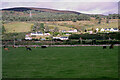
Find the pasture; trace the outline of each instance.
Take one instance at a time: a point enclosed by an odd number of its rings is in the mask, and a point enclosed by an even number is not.
[[[114,49],[102,49],[102,47],[88,46],[88,47],[83,46],[79,47],[50,47],[42,49],[43,48],[32,48],[32,51],[27,51],[25,48],[21,47],[15,49],[11,47],[9,49],[11,50],[7,51],[4,50],[4,48],[2,53],[3,57],[3,78],[117,78],[118,76],[118,47],[114,47]]]
[[[81,29],[83,31],[86,29],[91,30],[92,28],[96,29],[97,28],[117,28],[118,26],[118,20],[110,20],[109,24],[105,22],[107,21],[103,20],[102,20],[101,24],[97,24],[98,21],[93,19],[89,20],[91,21],[79,21],[75,22],[69,21],[63,21],[49,22],[50,21],[46,22],[42,22],[42,23],[46,24],[44,25],[49,27],[49,29],[54,29],[54,27],[58,27],[59,30],[67,30],[77,28],[77,29]],[[8,23],[4,24],[6,31],[6,33],[10,33],[19,32],[17,33],[22,32],[27,32],[31,31],[31,26],[35,23],[33,22],[10,22],[12,23]]]
[[[27,32],[31,31],[31,27],[32,23],[20,22],[13,22],[5,24],[4,24],[6,32],[7,33],[21,32]]]

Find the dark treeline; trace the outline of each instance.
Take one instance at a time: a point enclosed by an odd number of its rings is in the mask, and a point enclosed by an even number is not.
[[[73,21],[74,22],[84,20],[90,20],[90,16],[84,14],[80,14],[68,13],[58,13],[48,12],[44,12],[32,10],[30,11],[17,12],[15,11],[3,11],[2,16],[3,14],[2,19],[4,21]]]
[[[69,39],[80,39],[81,38],[86,40],[87,39],[91,39],[102,40],[106,40],[111,39],[120,40],[120,36],[119,38],[120,33],[118,32],[119,33],[114,32],[112,33],[104,33],[90,34],[73,34],[69,36]]]
[[[90,16],[95,18],[96,19],[104,18],[105,19],[120,19],[120,15],[118,14],[111,14],[107,15],[90,15]]]
[[[101,18],[108,19],[120,19],[120,16],[117,14],[109,14],[108,16],[102,15],[91,15],[81,14],[67,13],[60,13],[46,12],[38,11],[34,10],[30,10],[32,11],[25,11],[21,12],[13,11],[3,11],[2,16],[2,20],[5,21],[72,21],[74,22],[84,20],[90,20],[90,17],[94,17],[96,19],[100,20]]]
[[[69,36],[69,39],[74,39],[79,40],[81,38],[84,40],[94,39],[99,40],[110,40],[108,39],[116,40],[120,40],[120,36],[119,38],[120,33],[118,32],[115,32],[111,33],[104,33],[90,34],[73,34]],[[2,35],[2,40],[14,40],[14,35],[15,37],[15,39],[20,39],[24,40],[25,36],[27,33],[4,33],[3,37]]]

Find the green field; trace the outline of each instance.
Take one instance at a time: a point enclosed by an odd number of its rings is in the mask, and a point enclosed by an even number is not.
[[[31,27],[32,23],[20,22],[13,22],[5,24],[4,24],[6,32],[7,33],[21,32],[27,32],[31,31]]]
[[[24,48],[19,48],[14,49],[12,48],[8,48],[11,50],[7,51],[3,50],[3,78],[117,78],[118,76],[118,47],[114,47],[114,49],[107,49],[103,50],[102,47],[49,47],[44,49],[40,48],[32,48],[32,51],[26,51],[26,49]]]
[[[101,24],[96,23],[99,21],[95,20],[91,20],[89,21],[79,21],[75,22],[69,21],[57,21],[53,23],[54,22],[50,22],[48,21],[47,23],[43,22],[41,22],[45,24],[45,26],[48,26],[50,30],[51,29],[55,29],[53,28],[58,27],[59,30],[67,30],[74,29],[75,28],[80,29],[84,31],[86,29],[91,30],[92,28],[96,29],[97,28],[101,28],[99,29],[104,28],[117,28],[118,26],[118,20],[110,20],[110,23],[109,24],[105,22],[107,21],[103,20]],[[10,22],[12,23],[8,23],[4,24],[6,31],[6,33],[10,33],[19,32],[17,33],[22,32],[27,32],[31,31],[31,26],[35,23],[31,22],[32,23],[28,22]],[[69,28],[73,26],[74,26],[74,28]]]

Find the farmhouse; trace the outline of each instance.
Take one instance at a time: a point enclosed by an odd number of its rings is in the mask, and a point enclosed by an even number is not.
[[[39,35],[43,36],[43,33],[41,32],[33,32],[35,33],[31,33],[31,37],[33,35],[37,36],[37,35],[41,36]]]
[[[96,32],[100,31],[99,30],[99,28],[96,28]]]
[[[62,37],[53,37],[53,39],[65,40],[68,40],[68,37],[64,36]]]
[[[106,30],[102,28],[100,31],[103,32]]]
[[[77,32],[77,29],[72,30],[71,28],[69,31],[65,31],[70,33]]]
[[[28,33],[26,36],[25,34],[25,40],[32,40],[32,39]]]
[[[113,28],[113,32],[118,32],[120,30],[117,28]]]
[[[44,33],[45,36],[49,36],[51,34],[49,33]]]
[[[64,36],[65,37],[60,37],[60,40],[68,40],[68,37]]]
[[[63,33],[67,31],[66,30],[62,30]]]
[[[105,31],[108,32],[106,31],[113,32],[118,32],[120,30],[117,28],[106,28]]]
[[[92,34],[94,32],[92,31],[88,31],[89,34]]]
[[[63,32],[73,33],[78,32],[77,29],[72,30],[74,29],[69,29],[71,30],[66,31],[68,30],[63,30],[60,32],[65,33]]]
[[[103,28],[99,31],[102,32],[118,32],[120,30],[117,28],[104,28],[106,29]],[[97,27],[96,29],[97,33],[99,29]]]

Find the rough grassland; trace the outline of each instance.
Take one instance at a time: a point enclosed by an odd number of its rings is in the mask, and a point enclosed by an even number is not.
[[[17,49],[10,48],[10,50],[8,51],[4,51],[3,49],[3,78],[117,78],[118,70],[118,47],[116,47],[113,49],[107,49],[103,50],[102,47],[58,47],[60,48],[54,47],[49,48],[51,47],[43,49],[41,48],[32,48],[32,51],[26,51],[25,48],[15,48]]]
[[[89,21],[79,21],[75,22],[69,21],[62,21],[48,22],[39,22],[41,23],[45,23],[45,26],[47,26],[51,29],[54,29],[54,27],[58,27],[59,30],[65,30],[74,29],[69,27],[75,26],[73,27],[79,29],[80,29],[84,31],[85,29],[89,29],[87,30],[94,28],[94,29],[99,28],[117,28],[118,26],[118,20],[117,19],[113,20],[113,19],[109,21],[109,25],[107,22],[106,24],[106,20],[102,20],[101,24],[98,24],[98,20],[92,19]],[[35,24],[34,23],[34,22],[29,23],[25,22],[12,22],[10,23],[4,24],[6,31],[6,33],[21,32],[26,32],[31,31],[31,25]]]
[[[6,31],[6,33],[10,33],[19,32],[26,32],[31,31],[31,26],[32,24],[31,23],[21,22],[14,22],[10,23],[4,24]]]

